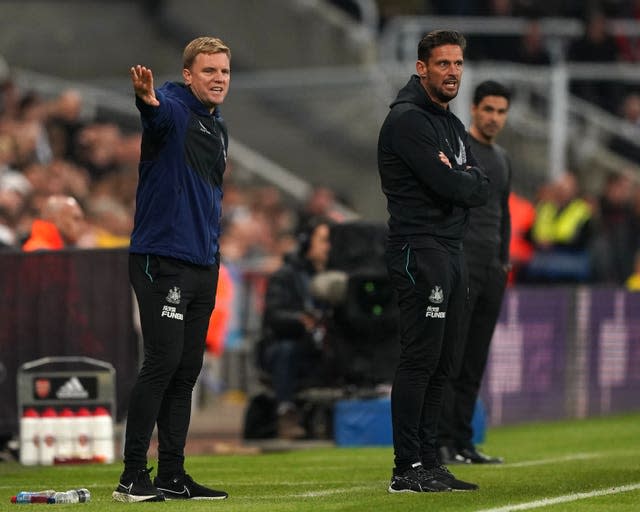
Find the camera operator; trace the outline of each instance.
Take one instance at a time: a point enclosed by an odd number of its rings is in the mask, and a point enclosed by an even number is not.
[[[330,222],[323,218],[312,218],[298,236],[299,246],[297,252],[287,255],[281,268],[270,276],[267,286],[263,324],[263,337],[260,346],[260,363],[270,376],[277,401],[278,425],[278,437],[286,439],[302,438],[307,434],[300,423],[300,418],[294,402],[294,395],[303,381],[317,373],[321,367],[322,346],[325,332],[323,321],[329,306],[315,298],[311,292],[311,281],[314,275],[326,269],[330,250]]]

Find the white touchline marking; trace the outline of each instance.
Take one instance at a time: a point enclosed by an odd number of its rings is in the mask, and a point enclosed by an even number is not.
[[[564,462],[576,460],[584,460],[602,457],[610,455],[610,453],[602,452],[598,452],[594,453],[578,453],[560,457],[525,461],[513,463],[495,464],[488,464],[487,467],[498,468],[504,468],[525,467],[549,464],[560,462]]]
[[[355,487],[332,489],[325,490],[319,491],[311,491],[299,494],[290,495],[290,497],[301,498],[309,498],[326,496],[335,494],[339,494],[353,491],[366,490],[372,488],[372,486],[355,486]],[[379,487],[376,483],[375,487]]]
[[[510,512],[534,509],[556,504],[569,502],[596,497],[632,491],[640,489],[640,483],[620,486],[588,492],[570,494],[551,498],[546,498],[526,503],[522,503],[517,505],[509,505],[501,507],[488,509],[483,509],[476,512]]]
[[[498,464],[490,464],[483,466],[489,469],[512,468],[533,466],[549,464],[560,462],[566,462],[576,460],[584,460],[596,458],[606,457],[618,454],[627,455],[632,455],[639,452],[638,450],[625,451],[623,452],[619,450],[611,450],[613,451],[573,453],[560,457],[542,459],[526,460],[521,462]]]

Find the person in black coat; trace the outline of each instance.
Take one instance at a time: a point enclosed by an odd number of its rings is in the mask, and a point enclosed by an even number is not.
[[[389,215],[389,236],[385,254],[390,280],[398,298],[400,335],[400,356],[392,387],[391,402],[395,468],[388,488],[389,492],[429,492],[478,489],[477,485],[456,479],[438,459],[436,436],[445,383],[452,369],[461,334],[459,330],[463,313],[467,286],[462,243],[469,216],[469,208],[487,203],[489,180],[478,167],[470,149],[468,137],[463,124],[449,109],[449,102],[457,96],[463,71],[465,38],[456,31],[440,30],[427,34],[418,45],[417,72],[399,92],[381,128],[378,143],[378,168]]]
[[[586,22],[585,33],[583,37],[572,42],[569,46],[567,54],[567,62],[590,63],[596,62],[605,63],[613,63],[621,60],[615,38],[607,30],[607,19],[602,12],[595,11],[590,13]],[[606,80],[606,75],[598,80],[591,79],[587,80],[571,80],[570,89],[572,93],[605,109],[611,111],[615,110],[617,98],[621,97],[622,89],[620,84],[612,80]]]
[[[469,276],[468,304],[464,322],[462,350],[446,387],[438,430],[441,460],[446,463],[501,463],[501,458],[488,456],[477,450],[473,442],[472,420],[475,406],[486,365],[491,341],[501,308],[509,268],[510,217],[508,201],[510,192],[512,171],[509,157],[503,148],[495,143],[495,139],[505,126],[510,102],[510,91],[501,84],[494,81],[485,81],[476,86],[471,112],[472,121],[469,132],[472,152],[490,181],[489,199],[486,205],[471,210],[469,228],[464,240],[464,250]]]
[[[322,320],[327,306],[313,297],[310,286],[312,277],[326,268],[330,250],[330,225],[328,219],[314,218],[304,227],[299,236],[299,248],[297,252],[287,255],[281,268],[271,275],[267,285],[263,323],[264,334],[260,349],[260,363],[270,376],[277,401],[278,425],[278,436],[282,438],[300,438],[306,436],[294,403],[294,397],[304,377],[312,375],[318,367],[320,348],[324,333]]]

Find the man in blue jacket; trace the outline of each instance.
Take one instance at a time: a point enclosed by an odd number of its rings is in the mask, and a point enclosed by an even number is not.
[[[200,36],[186,46],[183,55],[183,83],[167,83],[155,90],[151,69],[138,65],[131,68],[130,73],[143,128],[135,218],[130,247],[130,279],[138,301],[144,344],[144,360],[130,398],[124,449],[124,471],[112,498],[121,502],[162,501],[166,499],[225,499],[228,493],[211,489],[197,483],[184,471],[184,450],[190,418],[192,390],[201,369],[208,325],[215,302],[219,263],[219,243],[223,175],[226,165],[228,137],[218,109],[228,91],[230,79],[230,50],[220,39]],[[158,474],[152,484],[147,467],[147,453],[153,429],[158,424]]]

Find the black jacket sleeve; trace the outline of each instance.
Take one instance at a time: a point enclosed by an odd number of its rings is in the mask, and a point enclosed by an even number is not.
[[[408,110],[399,117],[393,133],[392,145],[395,151],[412,171],[419,181],[440,196],[453,202],[456,206],[467,207],[479,206],[486,203],[488,196],[488,179],[477,166],[464,169],[457,168],[454,160],[452,168],[441,162],[438,154],[441,150],[446,153],[446,148],[440,148],[435,133],[425,121],[425,116],[414,110]],[[470,164],[476,163],[471,160]]]
[[[502,214],[501,221],[501,236],[500,259],[503,264],[508,264],[510,260],[511,219],[509,205],[509,197],[511,189],[512,169],[510,160],[505,151],[505,158],[508,170],[507,183],[501,199]]]

